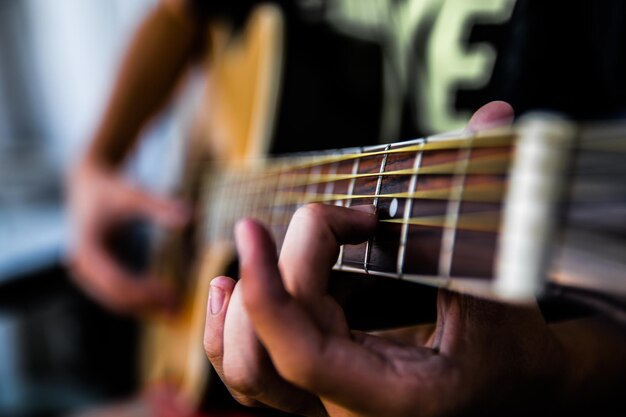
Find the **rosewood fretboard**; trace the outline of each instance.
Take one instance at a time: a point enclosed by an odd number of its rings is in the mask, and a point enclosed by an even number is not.
[[[280,248],[291,216],[302,205],[315,202],[345,206],[372,204],[377,208],[380,223],[377,233],[370,240],[359,245],[343,245],[335,268],[425,281],[444,280],[451,278],[488,280],[494,277],[494,261],[499,229],[503,194],[505,190],[513,136],[510,131],[493,131],[478,135],[470,134],[454,139],[442,137],[426,138],[398,144],[294,156],[266,162],[263,166],[243,171],[220,169],[209,174],[205,194],[208,234],[210,240],[230,240],[234,221],[245,216],[255,217],[269,226]]]
[[[203,243],[232,241],[233,224],[242,217],[253,217],[268,225],[280,249],[291,217],[298,208],[310,202],[346,206],[373,204],[376,208],[380,222],[376,234],[360,245],[343,245],[335,269],[380,275],[446,287],[479,295],[526,300],[541,294],[547,284],[618,298],[617,304],[626,304],[626,231],[626,165],[622,163],[626,149],[626,128],[622,125],[597,128],[577,128],[570,123],[549,116],[529,119],[518,126],[478,133],[465,132],[459,136],[444,135],[388,145],[282,157],[239,166],[214,164],[202,181]]]

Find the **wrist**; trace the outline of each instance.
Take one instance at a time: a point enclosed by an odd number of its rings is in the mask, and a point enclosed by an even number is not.
[[[117,171],[121,168],[122,162],[110,156],[105,152],[92,145],[86,151],[79,159],[75,165],[74,172],[88,174],[86,173],[100,172],[113,173]]]
[[[580,412],[584,410],[596,413],[601,410],[609,411],[618,404],[623,404],[623,387],[626,382],[626,339],[623,330],[612,328],[609,324],[592,319],[580,319],[553,325],[552,328],[564,354],[566,368],[563,374],[563,384],[560,394],[560,405],[562,409],[570,411]]]

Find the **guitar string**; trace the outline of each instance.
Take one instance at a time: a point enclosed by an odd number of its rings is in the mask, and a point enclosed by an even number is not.
[[[423,151],[452,150],[458,150],[470,147],[474,149],[481,148],[491,148],[508,147],[512,145],[516,138],[516,134],[510,129],[505,128],[503,129],[477,133],[472,140],[472,136],[453,138],[447,138],[443,141],[432,141],[427,143],[422,139],[418,139],[419,143],[386,150],[342,154],[338,155],[323,155],[309,159],[290,166],[294,169],[303,169],[318,165],[324,165],[332,163],[346,161],[358,158],[365,158],[386,155]],[[615,145],[612,140],[587,141],[577,144],[574,150],[583,150],[614,151],[621,152],[626,151],[626,142],[621,140]]]
[[[417,169],[410,168],[379,173],[339,174],[301,174],[297,173],[291,174],[295,177],[294,186],[304,186],[355,179],[377,178],[383,176],[411,176],[415,174],[424,175],[443,175],[455,173],[455,167],[461,161],[454,161],[424,166]],[[510,155],[491,155],[468,161],[467,175],[502,175],[506,174],[508,165],[510,161]]]
[[[276,183],[276,178],[288,174],[291,178],[290,187],[305,187],[318,184],[359,179],[376,178],[382,176],[411,176],[415,174],[424,175],[451,175],[455,173],[455,168],[462,160],[457,161],[445,162],[424,166],[416,169],[410,168],[379,173],[335,174],[316,174],[294,173],[287,170],[268,174],[260,173],[256,175],[251,171],[250,181],[254,182],[254,192],[258,193],[275,192],[280,190],[273,187]],[[503,175],[507,173],[507,167],[510,161],[510,154],[504,155],[491,155],[475,158],[468,161],[467,175]],[[232,187],[228,180],[216,183],[215,187]],[[242,175],[237,172],[237,176]],[[266,187],[267,183],[271,187]]]
[[[358,161],[368,156],[387,155],[395,153],[407,153],[416,150],[425,150],[471,148],[495,146],[501,147],[509,143],[510,137],[490,137],[489,140],[471,143],[470,139],[458,139],[454,144],[450,141],[429,143],[422,142],[413,146],[377,152],[362,152],[354,154],[345,154],[338,157],[328,157],[322,160],[297,164],[277,164],[278,169],[266,170],[259,175],[252,171],[246,173],[238,172],[236,178],[238,183],[253,181],[258,184],[259,178],[266,183],[252,187],[245,187],[246,191],[242,194],[242,187],[237,187],[237,199],[249,197],[254,194],[255,215],[262,217],[263,211],[279,208],[283,208],[282,225],[272,224],[275,228],[287,225],[290,219],[291,206],[315,202],[329,203],[348,202],[359,199],[402,198],[413,200],[449,200],[454,190],[450,187],[444,188],[400,193],[347,195],[339,194],[315,194],[310,192],[309,186],[326,182],[333,183],[340,181],[362,178],[388,176],[411,176],[417,174],[445,174],[455,172],[459,163],[467,163],[468,175],[497,175],[503,173],[511,155],[491,155],[467,161],[444,162],[423,167],[419,170],[411,169],[374,173],[352,174],[321,174],[321,169],[317,168],[325,164],[337,164],[343,161],[354,160]],[[482,186],[476,186],[464,195],[463,201],[500,202],[504,191],[490,183]],[[278,192],[274,187],[266,188],[267,183],[277,184],[276,178],[286,174],[290,179],[289,190]],[[439,220],[432,216],[428,218],[410,218],[404,222],[410,225],[436,226]],[[474,224],[465,220],[462,226],[476,230],[493,230],[495,226],[486,226],[484,221]],[[260,193],[272,193],[272,201],[268,205],[266,199],[258,198]],[[299,167],[311,169],[308,174],[295,174],[291,172]],[[307,186],[306,193],[299,193],[294,189],[299,186]],[[219,185],[224,188],[224,182],[212,182]],[[311,181],[311,174],[314,170],[317,172]],[[389,223],[398,223],[398,220],[389,220]]]
[[[498,232],[500,228],[501,211],[489,211],[470,213],[460,213],[456,229],[477,232]],[[444,229],[446,228],[446,215],[435,215],[433,216],[422,216],[412,217],[408,219],[378,219],[379,223],[383,223],[397,225],[405,225]],[[281,227],[288,226],[289,222],[274,223],[270,226]],[[231,224],[224,224],[221,226],[227,229],[231,228]],[[229,223],[235,224],[234,219]]]
[[[387,198],[391,199],[396,198],[411,198],[415,200],[442,200],[449,201],[455,189],[454,187],[444,187],[424,190],[425,189],[409,192],[405,192],[370,194],[356,194],[352,195],[348,194],[308,194],[305,192],[290,192],[288,191],[275,193],[279,204],[267,204],[261,207],[271,208],[278,206],[297,205],[315,203],[323,203],[341,201],[351,201],[364,199]],[[465,191],[458,201],[465,202],[476,202],[495,203],[501,201],[504,193],[505,183],[497,183],[473,184],[465,187]],[[264,201],[271,201],[267,199]]]
[[[474,140],[471,139],[472,135],[456,137],[449,137],[442,141],[431,141],[427,142],[423,139],[416,139],[417,143],[387,150],[351,153],[346,153],[338,155],[326,155],[314,156],[309,159],[291,166],[295,169],[306,168],[320,164],[322,165],[349,160],[356,158],[364,158],[392,154],[421,151],[423,145],[423,151],[448,150],[461,149],[467,147],[477,148],[504,147],[512,145],[517,136],[513,128],[501,128],[477,133]],[[578,143],[574,150],[616,151],[621,152],[626,151],[626,142],[619,138],[600,138],[592,140],[587,139]],[[376,148],[383,148],[383,145]]]
[[[453,139],[442,141],[435,141],[426,143],[420,142],[415,144],[387,150],[359,152],[334,155],[324,155],[307,157],[302,155],[302,161],[298,162],[292,161],[281,165],[280,157],[274,166],[267,167],[267,171],[271,173],[274,170],[281,170],[286,168],[294,170],[310,168],[319,165],[327,165],[333,163],[379,156],[416,152],[423,150],[426,151],[457,150],[469,147],[476,148],[499,148],[510,147],[516,137],[512,134],[502,135],[486,135],[478,136],[473,141],[468,138]]]
[[[434,190],[424,190],[413,192],[383,194],[343,195],[341,200],[348,200],[382,198],[404,198],[414,201],[431,201],[436,200],[449,201],[451,187]],[[463,197],[458,200],[463,202],[499,203],[503,194],[503,188],[497,190],[492,183],[465,186]],[[272,222],[271,227],[283,227],[289,224],[290,217],[289,213],[293,213],[297,207],[304,203],[302,197],[307,193],[301,193],[299,197],[289,194],[289,198],[294,200],[290,203],[277,203],[275,198],[271,204],[259,205],[256,209],[256,214],[260,217],[264,217],[263,211],[275,212],[282,212],[279,222]],[[463,213],[459,220],[462,229],[470,229],[478,231],[493,231],[497,230],[497,224],[494,220],[498,212],[488,211],[489,212]],[[440,225],[444,227],[445,216],[429,216],[411,217],[407,219],[380,219],[381,222],[422,226],[433,226]],[[324,203],[329,204],[339,200],[326,198],[324,201],[318,200],[310,202]],[[429,191],[436,191],[436,194],[426,195]],[[503,187],[505,184],[497,184]]]
[[[456,229],[484,232],[497,232],[500,227],[500,219],[501,213],[498,211],[484,211],[486,212],[466,213],[459,214],[458,220],[456,225]],[[437,216],[424,216],[412,217],[408,219],[380,219],[379,222],[386,223],[403,225],[404,224],[415,226],[424,226],[445,228],[445,215]]]

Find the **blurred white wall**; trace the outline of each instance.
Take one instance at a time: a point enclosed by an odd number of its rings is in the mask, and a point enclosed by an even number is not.
[[[61,188],[63,174],[82,150],[95,128],[109,93],[123,53],[130,37],[144,15],[159,0],[0,0],[0,279],[28,267],[32,268],[57,257],[67,238]]]
[[[44,118],[48,150],[61,165],[65,165],[80,150],[93,129],[110,89],[114,74],[126,43],[141,18],[157,0],[13,0],[25,3],[29,23],[30,51],[24,51],[32,56],[36,80],[39,90],[35,92],[41,100],[41,113]]]

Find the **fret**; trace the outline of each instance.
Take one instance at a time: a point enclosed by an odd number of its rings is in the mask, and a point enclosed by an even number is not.
[[[335,186],[336,181],[328,181],[325,185],[323,194],[325,198],[333,194]],[[338,170],[338,163],[332,163],[329,168],[328,175],[336,175]]]
[[[239,218],[250,217],[254,217],[252,202],[251,197],[251,183],[249,179],[250,174],[247,170],[241,173],[241,182],[240,184],[241,192],[239,201],[242,207],[242,214]]]
[[[323,194],[325,198],[333,194],[335,187],[335,181],[328,181],[325,185]],[[329,167],[328,174],[331,175],[336,175],[338,171],[338,163],[331,163]],[[340,263],[343,245],[341,245],[339,250],[339,254],[336,262],[334,267],[339,267]]]
[[[404,272],[404,268],[409,227],[409,220],[411,217],[414,199],[412,198],[407,198],[405,204],[404,216],[403,217],[404,222],[402,226],[400,237],[400,243],[397,260],[397,272],[398,278],[402,278]],[[408,192],[411,193],[415,192],[418,178],[418,173],[421,163],[423,155],[423,150],[421,150],[416,152],[413,168],[414,172],[411,178],[409,185]],[[426,137],[422,143],[424,145],[427,141]]]
[[[277,245],[280,245],[280,236],[282,229],[282,221],[283,215],[282,211],[278,207],[277,203],[278,201],[279,191],[281,187],[282,182],[282,173],[279,169],[279,171],[270,175],[274,179],[273,184],[273,189],[271,194],[269,211],[270,211],[269,221],[274,239]]]
[[[234,200],[232,196],[233,191],[233,187],[230,186],[231,176],[221,174],[219,175],[211,175],[211,186],[209,190],[205,195],[205,206],[211,207],[210,213],[211,215],[208,225],[212,230],[209,230],[207,234],[212,241],[222,240],[228,237],[228,225],[231,223],[231,219],[227,217],[227,213],[232,212],[232,205]]]
[[[361,158],[355,158],[352,167],[352,178],[349,183],[347,195],[352,196],[354,192],[356,181],[356,176],[359,171]],[[344,261],[344,245],[341,245],[339,251],[338,259],[336,263],[336,266],[343,267]],[[344,202],[340,200],[335,201],[334,204],[338,206],[345,205],[345,207],[349,207],[352,203],[352,199],[349,199]],[[363,153],[364,149],[360,147],[357,152],[359,153]]]
[[[280,234],[276,243],[279,254],[287,232],[288,225],[295,210],[291,208],[292,206],[297,207],[299,202],[291,203],[291,201],[295,191],[294,182],[294,176],[287,170],[281,172],[281,179],[284,179],[280,187],[281,189],[286,188],[288,198],[287,203],[281,202],[279,205],[281,212],[279,230],[280,228]]]
[[[252,199],[255,215],[261,222],[267,225],[272,225],[273,203],[273,199],[276,194],[274,176],[273,174],[267,174],[256,171],[256,177],[261,177],[258,187],[252,187]],[[269,201],[270,207],[267,206],[268,202],[267,196],[271,196]]]
[[[289,177],[291,178],[290,185],[290,199],[289,196],[287,201],[296,201],[294,205],[293,210],[289,210],[289,214],[287,224],[290,222],[291,218],[296,211],[308,203],[307,198],[307,185],[301,185],[297,184],[296,176],[293,175]],[[306,168],[299,174],[306,174],[307,177],[310,172],[310,168]],[[298,197],[294,200],[293,200],[293,196]]]
[[[370,256],[372,241],[372,237],[367,241],[366,245],[363,268],[365,272],[368,273],[368,265]],[[373,201],[373,204],[376,212],[378,211],[378,207],[379,197],[381,189],[383,176],[382,175],[378,177],[375,194],[376,196]],[[388,157],[389,153],[385,153],[382,159],[381,165],[379,171],[381,174],[385,172]],[[387,151],[390,149],[391,145],[387,145],[384,150]]]
[[[451,276],[452,263],[457,227],[466,177],[467,169],[471,155],[471,145],[459,150],[459,158],[457,162],[458,171],[454,174],[451,186],[451,191],[446,210],[444,229],[442,237],[439,259],[439,275],[446,278]]]
[[[309,201],[312,196],[318,195],[317,190],[317,183],[315,182],[315,178],[319,178],[322,169],[322,165],[316,165],[311,168],[306,176],[307,180],[307,184],[305,194],[305,201]]]
[[[236,220],[240,218],[243,211],[241,205],[239,204],[241,191],[241,185],[239,179],[239,172],[235,172],[230,174],[230,187],[228,187],[228,192],[230,195],[230,203],[231,207],[230,209],[230,213],[233,213],[233,221],[238,221]]]
[[[199,200],[200,201],[200,205],[204,210],[203,222],[204,226],[202,235],[205,242],[211,242],[216,240],[216,235],[220,229],[220,216],[223,211],[222,206],[224,202],[222,199],[222,187],[216,186],[217,178],[213,175],[209,175],[205,174],[205,184],[202,188]]]
[[[218,238],[221,240],[225,238],[229,232],[228,227],[237,219],[238,213],[238,208],[236,204],[237,200],[237,192],[238,194],[237,184],[235,180],[235,174],[229,173],[223,177],[223,181],[220,185],[222,192],[225,197],[225,210],[220,214],[219,231]]]
[[[356,181],[356,175],[358,174],[360,166],[361,158],[355,158],[353,164],[352,173],[353,177],[350,181],[348,190],[347,195],[352,196],[354,192]],[[347,207],[351,205],[352,200],[348,199],[343,205]],[[364,152],[363,148],[359,148],[359,154]],[[337,201],[335,205],[342,205],[342,202]]]

